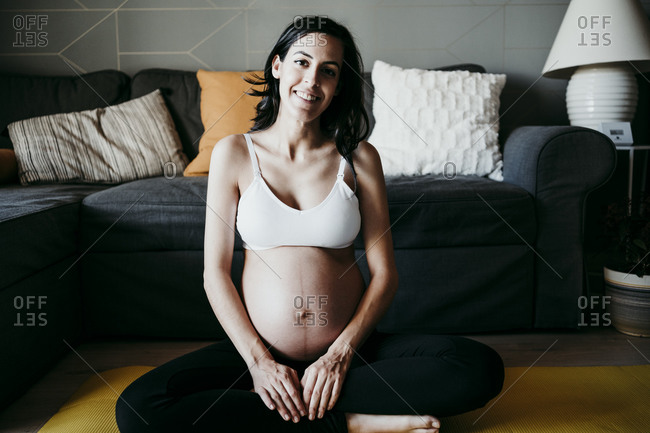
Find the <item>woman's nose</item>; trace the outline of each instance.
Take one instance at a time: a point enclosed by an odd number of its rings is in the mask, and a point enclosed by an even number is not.
[[[307,71],[306,72],[304,76],[304,82],[310,84],[314,86],[319,86],[319,81],[317,72],[315,69],[311,69]]]

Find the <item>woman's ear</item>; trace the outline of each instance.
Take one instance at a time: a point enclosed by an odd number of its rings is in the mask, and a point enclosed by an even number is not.
[[[279,79],[280,75],[279,68],[282,62],[280,59],[279,55],[276,54],[273,60],[271,68],[271,71],[274,78]]]

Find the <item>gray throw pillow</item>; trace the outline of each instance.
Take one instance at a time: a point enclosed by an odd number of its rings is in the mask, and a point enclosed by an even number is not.
[[[15,150],[21,184],[62,183],[92,183],[113,184],[170,173],[182,173],[188,162],[175,127],[160,90],[156,90],[146,95],[117,105],[92,110],[36,117],[11,123],[7,126]]]

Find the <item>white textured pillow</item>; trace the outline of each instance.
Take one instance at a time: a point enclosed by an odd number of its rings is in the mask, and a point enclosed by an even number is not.
[[[96,183],[113,184],[142,178],[162,175],[166,169],[181,173],[188,162],[172,119],[159,89],[149,94],[117,105],[85,111],[36,117],[11,123],[8,128],[15,150],[21,184],[50,183]]]
[[[442,174],[449,176],[457,174],[482,176],[487,175],[496,180],[502,180],[501,169],[501,155],[498,145],[498,139],[500,95],[506,80],[505,74],[472,73],[467,71],[433,71],[418,69],[404,69],[376,60],[372,72],[372,80],[375,90],[373,109],[376,124],[368,140],[378,149],[386,175],[405,175]]]

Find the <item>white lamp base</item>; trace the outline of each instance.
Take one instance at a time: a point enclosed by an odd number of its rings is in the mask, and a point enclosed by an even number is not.
[[[582,66],[575,71],[569,82],[566,93],[567,111],[571,125],[581,126],[600,130],[600,124],[606,122],[631,122],[634,117],[638,99],[638,85],[632,68],[626,65],[616,66],[596,66]]]

